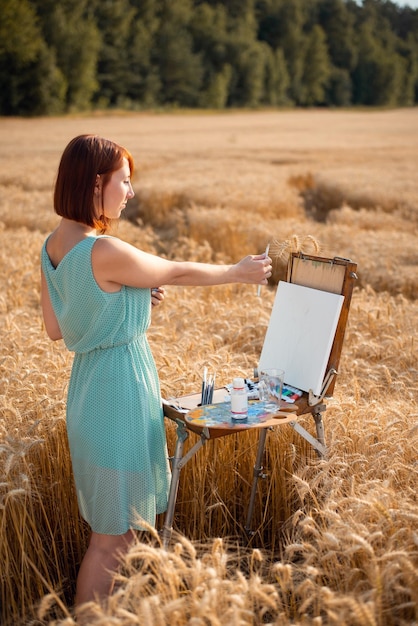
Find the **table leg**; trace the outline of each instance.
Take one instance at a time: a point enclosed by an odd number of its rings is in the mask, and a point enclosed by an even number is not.
[[[172,473],[168,499],[168,503],[162,532],[163,542],[163,546],[167,547],[169,541],[171,536],[174,512],[176,502],[181,468],[182,466],[181,461],[183,457],[183,453],[184,443],[188,437],[188,433],[184,424],[180,420],[177,423],[177,440],[174,455],[172,459]]]
[[[253,480],[248,511],[245,529],[247,535],[252,535],[251,524],[253,513],[258,483],[258,479],[266,476],[263,472],[262,459],[264,451],[267,432],[267,428],[263,428],[260,433],[256,459],[253,472]]]

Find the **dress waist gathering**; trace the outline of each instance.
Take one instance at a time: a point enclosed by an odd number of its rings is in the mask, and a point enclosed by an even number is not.
[[[146,333],[140,333],[140,334],[118,342],[114,342],[110,344],[106,345],[101,345],[90,348],[91,349],[79,350],[75,349],[73,353],[80,355],[87,354],[91,354],[95,352],[109,350],[125,346],[128,346],[137,342],[140,341],[146,340]]]

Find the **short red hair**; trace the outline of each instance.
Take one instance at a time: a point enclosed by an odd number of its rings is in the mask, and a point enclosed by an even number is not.
[[[67,146],[62,155],[58,170],[54,193],[54,208],[56,213],[62,217],[82,223],[95,228],[103,233],[107,231],[110,225],[110,220],[103,215],[97,216],[95,212],[94,201],[94,191],[98,174],[102,178],[103,190],[114,171],[122,167],[124,157],[128,160],[131,176],[134,171],[134,161],[128,150],[112,141],[95,135],[86,134],[75,137]]]

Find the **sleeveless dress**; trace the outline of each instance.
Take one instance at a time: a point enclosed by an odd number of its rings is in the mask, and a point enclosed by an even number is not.
[[[118,293],[105,293],[95,281],[91,261],[92,248],[99,237],[88,237],[73,247],[55,269],[50,260],[44,243],[41,254],[41,262],[53,308],[59,323],[66,347],[75,353],[72,367],[67,400],[67,429],[73,470],[80,513],[94,532],[115,535],[123,534],[131,528],[146,529],[147,524],[154,527],[156,515],[166,510],[170,473],[158,376],[146,335],[151,315],[151,290],[123,286]]]

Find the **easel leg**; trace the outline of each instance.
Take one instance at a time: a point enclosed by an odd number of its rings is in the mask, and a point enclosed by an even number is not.
[[[168,498],[168,504],[162,531],[163,545],[166,548],[171,537],[174,512],[177,496],[180,474],[181,468],[180,464],[183,454],[184,443],[188,437],[188,433],[183,423],[181,422],[177,422],[177,440],[174,455],[172,459],[172,474]]]
[[[317,407],[317,410],[314,410],[313,415],[315,422],[318,441],[325,447],[325,437],[323,421],[322,416],[322,411],[326,409],[325,405],[321,405]],[[322,456],[324,455],[318,450],[319,455]]]
[[[251,524],[258,483],[258,479],[266,476],[263,472],[262,459],[264,451],[267,432],[267,428],[263,428],[260,433],[258,446],[256,460],[253,472],[253,480],[248,511],[246,523],[244,528],[247,535],[253,534],[251,530]]]

